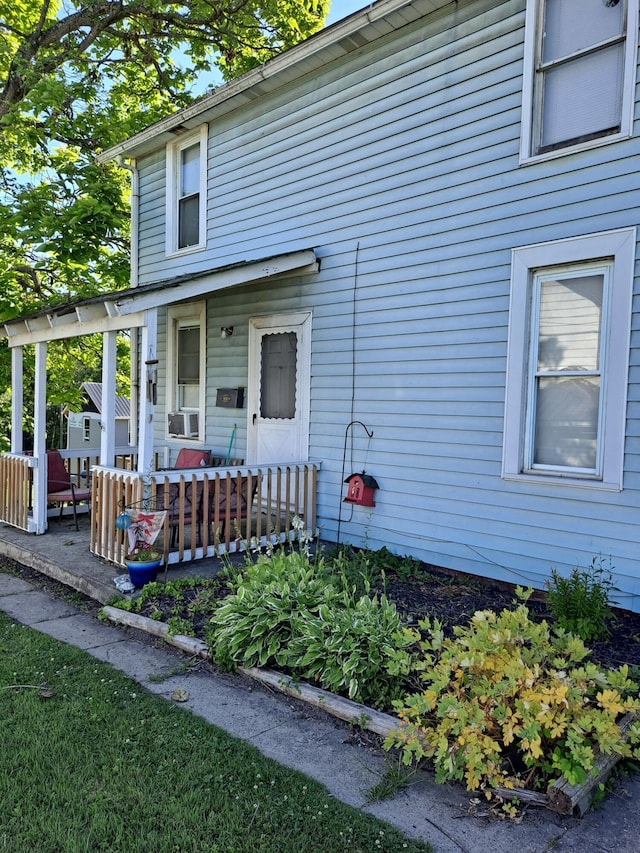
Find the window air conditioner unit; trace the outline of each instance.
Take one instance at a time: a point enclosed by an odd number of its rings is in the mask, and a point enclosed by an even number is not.
[[[199,433],[198,413],[194,412],[177,412],[168,414],[168,433],[170,436],[183,437],[197,437]]]

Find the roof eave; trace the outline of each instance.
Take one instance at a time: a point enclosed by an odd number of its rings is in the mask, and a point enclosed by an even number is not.
[[[305,74],[311,70],[310,63],[319,68],[326,64],[326,53],[337,46],[343,55],[359,49],[385,34],[451,4],[457,0],[376,0],[378,1],[320,31],[299,44],[276,56],[263,65],[221,86],[193,103],[118,144],[107,149],[98,156],[100,163],[120,158],[136,158],[162,146],[179,134],[198,126],[220,111],[234,99],[253,89],[256,97],[276,89],[289,79],[286,73],[305,61]]]

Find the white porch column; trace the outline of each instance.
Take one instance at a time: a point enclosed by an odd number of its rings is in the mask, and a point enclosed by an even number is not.
[[[24,359],[23,347],[17,346],[11,349],[12,367],[12,393],[11,397],[12,401],[11,422],[11,453],[23,453],[23,408],[24,404],[23,381],[23,357]]]
[[[113,466],[115,461],[115,419],[116,397],[116,357],[117,331],[103,332],[102,394],[101,435],[100,464],[104,466]]]
[[[138,348],[139,340],[137,326],[130,329],[130,425],[129,429],[130,435],[130,444],[134,446],[138,444],[138,432],[139,398],[140,396],[139,389],[140,378]]]
[[[46,475],[46,389],[47,379],[46,372],[47,346],[46,342],[35,343],[35,378],[34,401],[34,456],[36,460],[33,485],[33,520],[36,533],[41,534],[47,530]]]
[[[154,420],[155,398],[154,387],[150,381],[157,366],[157,308],[145,310],[145,323],[141,330],[141,343],[139,355],[140,362],[138,448],[138,473],[150,473],[153,469],[154,437]]]

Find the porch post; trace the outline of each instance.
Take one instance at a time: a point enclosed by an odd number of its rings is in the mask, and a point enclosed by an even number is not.
[[[103,332],[102,396],[101,435],[100,464],[104,466],[113,466],[115,459],[115,434],[116,380],[116,355],[117,331]]]
[[[11,398],[12,402],[11,421],[11,452],[21,454],[23,450],[23,408],[24,404],[23,381],[23,364],[24,352],[22,346],[17,346],[11,349],[12,367],[12,393]]]
[[[38,534],[45,533],[47,528],[47,514],[46,489],[47,479],[46,465],[47,461],[46,452],[46,385],[47,379],[46,372],[47,346],[46,342],[35,343],[35,378],[34,401],[34,447],[33,451],[36,462],[33,483],[33,514],[34,532]]]
[[[145,310],[145,323],[141,330],[141,344],[139,354],[140,367],[139,398],[138,453],[138,472],[142,474],[149,473],[153,470],[154,432],[154,416],[156,388],[152,381],[157,374],[157,308]]]
[[[139,329],[133,326],[130,330],[130,440],[130,444],[136,446],[138,443],[138,425],[139,403],[140,394],[139,389],[140,376],[139,367]]]

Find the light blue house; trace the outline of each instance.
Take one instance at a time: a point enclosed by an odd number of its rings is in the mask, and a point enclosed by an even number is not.
[[[322,537],[413,555],[433,564],[540,588],[554,566],[565,573],[600,556],[612,567],[621,605],[640,610],[640,343],[637,233],[640,210],[640,130],[637,119],[638,0],[380,0],[103,154],[103,159],[123,158],[133,173],[133,275],[131,291],[92,301],[67,322],[69,334],[80,334],[92,324],[108,338],[118,328],[135,327],[140,384],[154,371],[154,401],[134,393],[141,459],[148,459],[154,447],[203,447],[223,456],[233,433],[235,454],[252,464],[306,460],[318,462],[317,519]],[[346,477],[362,470],[376,479],[375,506],[344,502]],[[5,326],[11,345],[42,341],[65,325],[60,317],[42,332],[19,322]]]

